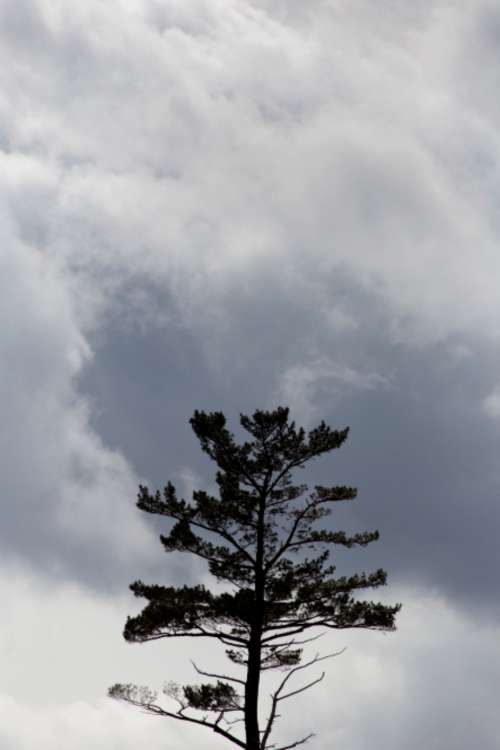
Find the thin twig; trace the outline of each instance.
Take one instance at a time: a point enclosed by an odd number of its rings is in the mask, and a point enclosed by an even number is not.
[[[310,733],[310,734],[303,738],[294,742],[294,743],[276,748],[276,750],[289,750],[307,742],[309,739],[315,736],[314,733]]]

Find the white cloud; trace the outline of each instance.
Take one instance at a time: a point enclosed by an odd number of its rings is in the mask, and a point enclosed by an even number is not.
[[[39,564],[61,569],[89,560],[90,566],[106,561],[111,568],[126,561],[151,559],[152,536],[134,509],[132,501],[136,493],[137,477],[122,455],[106,448],[90,427],[88,403],[77,394],[76,378],[91,355],[91,351],[75,320],[71,297],[62,274],[44,255],[22,244],[9,227],[8,218],[3,224],[2,250],[0,254],[0,314],[4,323],[0,332],[0,352],[3,363],[0,394],[4,427],[2,434],[0,464],[5,502],[2,525],[2,554],[36,559]],[[103,569],[101,576],[105,579],[109,576]]]
[[[331,403],[340,397],[346,392],[360,390],[369,390],[388,386],[390,381],[389,377],[374,373],[365,373],[338,363],[326,357],[314,359],[309,363],[292,366],[284,372],[276,389],[276,400],[289,404],[300,422],[310,423],[319,414],[325,403]]]
[[[89,746],[97,750],[132,750],[145,744],[152,750],[159,750],[169,743],[176,747],[187,747],[186,734],[194,744],[200,739],[200,735],[188,729],[183,733],[175,726],[166,728],[165,724],[143,716],[109,700],[103,700],[93,703],[79,701],[42,709],[15,700],[8,696],[0,696],[0,716],[1,720],[0,737],[3,750],[31,750],[35,747],[41,750],[58,750],[69,746],[75,750],[88,750]],[[210,740],[203,745],[214,750],[219,746]]]
[[[181,318],[205,332],[227,326],[226,309],[236,302],[226,292],[245,283],[245,277],[284,275],[302,277],[306,265],[318,291],[332,286],[339,268],[348,268],[359,285],[382,297],[394,320],[390,336],[403,341],[425,342],[464,332],[495,336],[498,305],[495,281],[499,268],[492,198],[498,181],[500,141],[491,119],[497,116],[485,96],[478,99],[473,86],[489,52],[481,47],[487,14],[490,27],[497,16],[489,4],[475,1],[464,15],[452,4],[421,3],[417,12],[367,4],[317,3],[308,13],[296,13],[290,3],[198,2],[163,5],[145,0],[137,3],[88,3],[76,13],[66,2],[3,4],[5,69],[14,46],[23,63],[10,73],[5,90],[4,126],[11,153],[34,154],[57,188],[48,213],[34,203],[24,224],[40,223],[46,234],[46,253],[91,281],[76,286],[86,303],[99,293],[101,306],[111,305],[119,286],[144,277],[173,293]],[[21,30],[25,25],[36,40],[36,65],[29,64],[34,48],[23,47]]]
[[[157,648],[127,644],[121,636],[127,615],[139,612],[143,604],[125,591],[119,596],[98,594],[75,583],[66,583],[41,575],[29,568],[10,565],[4,567],[1,575],[3,616],[0,631],[0,650],[3,666],[0,682],[0,693],[11,696],[20,703],[41,708],[82,702],[92,705],[106,696],[108,687],[118,681],[162,685],[167,679],[176,679],[176,675],[192,671],[187,652],[182,653],[178,643],[174,649],[163,643]],[[200,653],[200,643],[189,648],[192,655]],[[163,580],[168,584],[170,580],[167,572]]]
[[[484,398],[483,403],[483,409],[486,414],[492,418],[496,418],[500,417],[500,386],[495,387],[490,394]]]
[[[50,750],[70,744],[77,750],[91,746],[104,750],[135,747],[138,741],[154,749],[170,744],[181,750],[200,742],[215,750],[223,745],[212,733],[163,719],[145,717],[133,709],[104,699],[106,688],[116,681],[129,681],[160,688],[166,680],[196,682],[189,660],[193,658],[205,667],[220,670],[222,653],[208,644],[167,641],[131,646],[124,643],[120,634],[126,612],[133,612],[134,603],[127,597],[103,598],[74,585],[61,584],[10,568],[1,575],[3,617],[0,626],[0,654],[3,666],[0,682],[0,746],[6,750],[40,748]],[[347,646],[346,652],[324,665],[328,676],[319,686],[283,704],[276,739],[291,739],[313,730],[318,734],[310,743],[311,750],[335,744],[340,750],[356,750],[405,748],[416,750],[425,742],[430,747],[468,748],[475,737],[484,750],[496,748],[498,724],[494,692],[490,691],[499,654],[498,623],[483,623],[457,609],[437,592],[422,589],[388,590],[388,601],[402,600],[404,604],[395,634],[343,631],[326,636],[308,649],[325,653]],[[278,675],[264,681],[265,691]]]

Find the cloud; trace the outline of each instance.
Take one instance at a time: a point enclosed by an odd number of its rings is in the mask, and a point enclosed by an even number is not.
[[[387,333],[405,345],[440,340],[459,332],[494,336],[498,307],[494,279],[497,271],[496,234],[482,186],[493,184],[496,167],[493,159],[471,162],[470,148],[496,153],[499,141],[490,126],[491,112],[462,106],[463,80],[460,66],[465,47],[473,38],[476,51],[485,13],[494,14],[484,3],[475,3],[466,17],[450,7],[424,3],[417,13],[385,8],[375,15],[364,2],[356,11],[321,3],[307,13],[294,13],[289,3],[192,3],[165,7],[155,2],[88,4],[74,15],[63,2],[55,9],[43,2],[10,8],[5,5],[4,54],[29,55],[21,42],[28,29],[36,44],[38,66],[20,65],[9,80],[4,97],[18,118],[7,127],[10,151],[34,154],[55,176],[59,190],[43,223],[49,235],[46,253],[74,270],[106,307],[115,302],[118,291],[151,282],[165,290],[177,315],[204,336],[224,336],[244,286],[258,278],[274,287],[285,277],[291,296],[299,288],[297,279],[308,278],[319,297],[328,289],[334,300],[338,271],[347,268],[356,285],[383,299],[392,322]],[[479,70],[478,54],[471,59],[469,79]],[[468,165],[459,181],[455,165],[464,161]],[[426,67],[418,65],[425,53]]]
[[[500,416],[500,387],[497,386],[489,395],[484,398],[483,403],[483,409],[486,414],[492,418],[496,418]]]
[[[189,671],[191,666],[186,654],[164,648],[164,643],[157,649],[131,646],[124,641],[122,634],[127,615],[137,612],[142,605],[125,589],[117,595],[97,591],[77,583],[64,581],[16,564],[3,567],[1,575],[4,615],[0,632],[0,651],[4,665],[0,685],[0,691],[24,705],[40,709],[75,704],[81,701],[91,707],[106,696],[108,687],[116,681],[161,684],[168,679],[174,679],[180,670]],[[199,643],[190,649],[193,658],[200,653]]]
[[[5,650],[0,688],[0,743],[3,748],[53,748],[69,742],[75,749],[92,747],[107,750],[117,747],[134,748],[139,741],[155,750],[170,744],[180,749],[201,742],[214,750],[222,744],[211,732],[166,720],[154,719],[103,697],[108,685],[120,679],[161,688],[165,681],[193,682],[192,657],[205,668],[221,670],[221,652],[206,644],[168,641],[132,646],[125,644],[120,634],[125,613],[134,606],[128,597],[100,597],[76,585],[56,584],[50,579],[11,569],[1,574],[4,616],[0,628],[0,650]],[[457,608],[437,590],[407,587],[403,590],[387,590],[386,601],[404,600],[396,634],[344,631],[327,635],[309,648],[326,653],[348,646],[346,652],[325,664],[326,678],[319,686],[282,704],[282,718],[276,725],[276,739],[285,741],[314,730],[318,735],[309,742],[312,750],[334,743],[341,749],[366,750],[370,747],[417,750],[425,740],[437,749],[448,743],[458,750],[469,747],[474,738],[487,750],[496,747],[498,725],[494,693],[488,687],[494,679],[499,640],[497,621],[483,622]],[[280,677],[264,676],[264,698]]]
[[[224,408],[231,414],[287,398],[310,419],[317,414],[352,427],[360,448],[351,475],[373,490],[396,550],[411,528],[421,530],[416,497],[425,496],[429,514],[436,505],[453,506],[455,526],[444,511],[435,526],[436,538],[447,538],[447,574],[453,575],[453,543],[466,524],[478,537],[485,518],[468,519],[468,499],[480,476],[483,514],[497,491],[482,399],[496,384],[498,233],[494,195],[498,178],[496,110],[475,85],[494,50],[495,8],[478,0],[465,12],[446,4],[420,3],[418,9],[316,2],[298,10],[287,2],[124,2],[89,2],[75,11],[68,3],[0,2],[2,69],[8,71],[0,103],[4,310],[21,334],[3,331],[5,356],[12,363],[1,398],[11,427],[2,465],[7,498],[4,549],[96,582],[134,576],[138,561],[151,561],[156,543],[132,505],[139,474],[158,484],[187,464],[202,478],[209,470],[196,460],[187,421],[194,408]],[[422,566],[416,541],[412,557],[405,542],[405,570]],[[410,469],[421,446],[419,477]],[[469,451],[467,431],[482,449]],[[399,496],[405,496],[412,510],[403,512]],[[477,356],[489,367],[473,367]],[[18,300],[13,314],[6,299]]]
[[[277,389],[278,400],[290,405],[297,417],[303,422],[309,423],[321,413],[322,405],[325,401],[331,402],[337,398],[341,397],[346,391],[371,390],[382,387],[387,387],[389,381],[387,377],[374,373],[364,373],[337,363],[324,356],[307,364],[293,366],[286,370]]]
[[[31,750],[35,747],[45,750],[69,745],[76,750],[86,750],[91,747],[101,750],[112,750],[118,747],[129,750],[145,743],[154,750],[164,747],[166,739],[180,748],[185,739],[173,726],[165,733],[165,727],[158,723],[107,700],[90,704],[83,701],[60,705],[47,710],[21,703],[7,696],[0,696],[0,714],[2,721],[0,732],[0,739],[5,750]],[[216,749],[217,745],[209,740],[205,746]],[[194,742],[198,738],[188,731],[184,734],[191,736]]]
[[[106,448],[89,425],[89,403],[76,392],[76,377],[91,356],[91,350],[74,317],[70,294],[63,274],[41,254],[24,245],[9,228],[8,218],[4,223],[3,251],[0,255],[0,314],[5,322],[0,335],[0,348],[4,365],[1,378],[1,395],[4,426],[0,459],[4,502],[1,531],[3,556],[25,559],[52,570],[96,578],[98,569],[101,582],[109,580],[118,568],[150,559],[151,534],[134,512],[132,503],[124,503],[123,498],[134,498],[138,478],[123,456]]]

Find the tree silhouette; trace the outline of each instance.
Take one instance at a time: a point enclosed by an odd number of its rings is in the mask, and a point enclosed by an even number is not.
[[[269,742],[281,702],[317,684],[325,674],[292,689],[291,679],[303,670],[334,655],[327,653],[302,662],[303,646],[319,637],[315,630],[357,628],[388,631],[395,629],[395,617],[401,605],[391,606],[357,599],[357,591],[386,584],[384,570],[334,578],[335,567],[328,562],[331,545],[364,546],[379,538],[378,531],[348,535],[344,532],[313,527],[331,513],[333,503],[355,499],[356,489],[345,486],[316,486],[311,493],[305,484],[292,484],[292,472],[313,459],[342,446],[349,430],[334,431],[323,422],[308,433],[289,419],[289,409],[280,407],[273,411],[256,411],[252,417],[241,415],[240,422],[252,439],[239,445],[227,427],[223,413],[196,411],[190,422],[203,450],[217,464],[218,497],[201,490],[193,492],[191,503],[178,498],[174,486],[169,482],[161,495],[140,486],[137,504],[141,510],[174,519],[169,535],[159,537],[166,551],[188,552],[207,561],[210,573],[230,590],[215,594],[203,585],[174,587],[133,583],[130,590],[148,602],[140,615],[128,619],[123,634],[130,643],[180,637],[216,639],[225,646],[228,659],[244,671],[241,677],[208,672],[193,664],[197,673],[217,681],[182,687],[168,682],[159,701],[157,693],[134,685],[114,685],[108,693],[154,714],[205,726],[245,750],[287,750],[308,741],[310,734],[278,748]],[[269,711],[263,723],[259,716],[260,678],[265,670],[280,670],[284,675],[271,696]],[[245,731],[239,733],[238,722],[242,723]]]

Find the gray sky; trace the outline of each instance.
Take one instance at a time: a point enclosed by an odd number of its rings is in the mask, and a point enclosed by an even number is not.
[[[58,747],[132,750],[138,743],[184,750],[201,741],[211,750],[222,746],[216,738],[181,725],[156,721],[106,699],[107,686],[117,681],[162,685],[165,680],[191,681],[190,647],[170,642],[131,647],[120,640],[125,616],[138,608],[126,588],[134,578],[180,583],[207,580],[202,565],[162,554],[156,522],[134,508],[138,482],[160,487],[170,478],[183,491],[211,485],[213,473],[187,425],[194,408],[223,410],[235,428],[239,413],[285,404],[305,427],[323,418],[335,427],[351,426],[350,439],[338,454],[315,465],[311,481],[356,484],[360,497],[335,517],[341,529],[380,529],[380,543],[339,558],[339,567],[356,570],[385,566],[391,578],[384,598],[405,604],[394,636],[344,632],[330,639],[332,647],[349,647],[328,669],[328,679],[305,698],[282,728],[301,734],[304,714],[318,735],[308,747],[342,750],[495,749],[499,730],[496,694],[499,674],[500,390],[500,211],[500,6],[488,0],[421,0],[416,4],[361,0],[85,0],[0,0],[0,357],[2,520],[0,527],[2,614],[0,626],[0,745],[3,750],[51,750]],[[208,665],[215,655],[197,644],[196,652]]]

